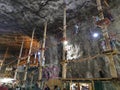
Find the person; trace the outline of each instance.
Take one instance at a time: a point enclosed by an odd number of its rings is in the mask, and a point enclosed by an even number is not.
[[[100,68],[99,73],[100,77],[103,78],[105,77],[104,73]]]
[[[60,90],[60,87],[56,85],[54,86],[54,90]]]
[[[104,16],[110,20],[112,23],[114,20],[114,19],[113,15],[112,15],[110,10],[106,10],[108,11],[104,12]]]
[[[100,20],[99,16],[95,16],[91,17],[94,19],[94,22],[98,22]]]
[[[39,90],[38,83],[35,84],[35,89],[33,90]]]
[[[81,90],[89,90],[89,88],[85,86],[84,87],[83,85]]]
[[[63,90],[66,90],[66,88],[63,88]]]
[[[75,31],[74,32],[76,35],[79,31],[79,27],[76,23],[74,26]]]
[[[111,39],[110,42],[111,49],[114,50],[115,48],[115,41]]]
[[[73,84],[71,87],[72,90],[77,90],[76,85],[77,84]]]
[[[99,25],[99,21],[102,20],[98,17],[100,16],[92,16],[94,25],[96,26],[94,27],[101,27],[101,25]]]
[[[57,90],[57,87],[59,86],[55,85],[54,88],[54,90]]]
[[[103,41],[102,39],[101,44],[103,51],[106,51],[106,43],[104,39]]]
[[[21,88],[23,89],[21,90],[25,90],[25,85],[23,81]]]
[[[18,85],[15,90],[20,90],[20,87]]]
[[[50,90],[50,89],[46,83],[45,89],[43,90]]]
[[[8,90],[8,89],[5,85],[5,83],[0,86],[0,90]]]
[[[67,50],[65,50],[65,60],[67,60]]]

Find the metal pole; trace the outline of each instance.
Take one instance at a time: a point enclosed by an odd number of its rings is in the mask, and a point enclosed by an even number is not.
[[[106,56],[108,57],[110,61],[109,62],[110,68],[110,72],[112,77],[115,78],[117,77],[117,73],[114,62],[113,57],[113,55],[111,54]],[[103,35],[105,39],[106,42],[106,46],[107,50],[106,51],[112,50],[111,49],[110,45],[109,36],[107,30],[107,25],[103,25],[105,26],[102,28]],[[99,12],[99,16],[102,21],[104,18],[103,10],[102,9],[101,0],[96,0],[97,4],[97,8]]]
[[[24,44],[24,38],[21,45],[21,47],[18,60],[17,64],[17,68],[14,75],[14,79],[16,79],[18,70],[18,68],[21,58],[20,60],[21,57]]]
[[[42,79],[42,66],[45,66],[41,64],[45,63],[45,60],[44,57],[45,59],[44,54],[45,50],[46,38],[47,26],[47,20],[45,23],[44,30],[43,43],[42,42],[41,55],[39,65],[39,78],[38,76],[39,84],[39,88],[40,86],[40,82]]]
[[[66,40],[66,5],[64,1],[64,12],[63,25],[63,43],[62,41],[63,45],[63,53],[62,60],[63,58],[62,63],[62,78],[65,79],[66,77],[66,73],[67,63],[65,62],[66,60],[65,61],[66,57],[66,53],[65,49],[64,40]]]
[[[30,49],[29,50],[27,62],[25,70],[24,81],[26,81],[27,77],[27,71],[29,67],[30,61],[30,59],[31,55],[29,54],[31,54],[33,41],[35,29],[34,29],[32,33],[32,37],[30,45]]]

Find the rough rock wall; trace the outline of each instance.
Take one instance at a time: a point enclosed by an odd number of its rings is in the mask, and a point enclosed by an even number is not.
[[[92,18],[93,17],[89,18],[85,21],[82,21],[78,20],[75,18],[67,23],[68,24],[67,31],[67,35],[68,45],[66,46],[67,54],[67,59],[70,60],[79,60],[84,58],[88,58],[90,56],[92,57],[97,55],[101,53],[100,41],[102,34],[101,29],[95,26],[94,26]],[[111,77],[109,69],[109,63],[108,58],[103,55],[100,55],[100,56],[93,58],[95,59],[90,59],[90,61],[85,61],[80,63],[70,62],[67,67],[67,77],[76,77],[85,78],[102,77]],[[120,10],[119,12],[120,7],[118,7],[116,8],[111,10],[112,13],[114,18],[114,22],[111,22],[110,26],[108,29],[109,34],[113,33],[114,35],[115,33],[116,40],[115,44],[116,44],[117,49],[120,50],[120,44],[119,37],[120,39],[119,30],[120,32],[119,24],[120,16],[119,18]],[[49,59],[51,64],[56,64],[62,59],[60,58],[62,54],[57,52],[57,51],[62,52],[62,48],[58,45],[58,47],[53,47],[47,51],[50,55]],[[120,76],[120,56],[115,54],[114,59],[116,66],[117,71],[119,76]],[[99,33],[99,37],[95,38],[92,36],[94,32],[98,32]],[[55,39],[54,37],[51,37],[51,40],[52,44]],[[75,25],[79,26],[77,27],[77,29]],[[54,56],[57,55],[57,57]]]
[[[94,32],[99,32],[97,33],[101,34],[101,29],[94,26],[92,20],[88,19],[87,21],[83,22],[75,23],[78,24],[79,28],[78,27],[78,32],[73,34],[72,32],[76,29],[70,28],[68,28],[68,32],[71,33],[71,34],[67,36],[71,42],[70,43],[78,46],[80,48],[75,50],[79,50],[79,52],[83,52],[82,53],[81,57],[75,59],[80,59],[85,57],[94,56],[99,53],[100,53],[101,50],[100,45],[100,37],[95,38],[92,36]],[[96,77],[110,77],[109,66],[109,62],[107,57],[103,56],[100,56],[95,58],[90,61],[85,61],[81,63],[69,63],[68,66],[68,77],[85,77],[89,78]],[[115,43],[117,47],[118,51],[120,47],[119,44],[119,37],[120,37],[119,32],[120,30],[119,25],[120,15],[119,17],[120,10],[119,12],[120,7],[115,8],[117,9],[112,9],[111,11],[113,15],[115,21],[113,22],[111,22],[110,27],[108,29],[109,35],[114,34],[114,36],[116,39]],[[114,58],[114,60],[119,77],[120,76],[119,72],[120,68],[120,60],[119,55],[115,55]],[[101,74],[101,70],[103,74],[102,76]],[[75,25],[71,26],[74,27],[74,26]],[[72,38],[70,37],[73,36]],[[79,24],[80,23],[82,24]],[[80,43],[82,44],[79,44]]]

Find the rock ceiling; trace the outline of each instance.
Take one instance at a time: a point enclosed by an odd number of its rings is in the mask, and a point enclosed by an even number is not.
[[[17,40],[19,40],[15,38],[23,39],[19,36],[22,35],[24,35],[31,36],[31,35],[33,28],[35,28],[37,29],[35,33],[36,38],[39,39],[41,35],[42,37],[43,31],[43,26],[45,21],[48,20],[48,33],[50,34],[54,34],[61,30],[58,28],[62,28],[63,24],[63,12],[64,2],[66,3],[67,7],[67,21],[77,17],[83,19],[88,15],[89,16],[91,12],[95,11],[96,10],[96,4],[95,0],[0,0],[0,40],[2,44],[8,43],[8,41],[14,40],[13,41]],[[114,0],[108,0],[108,1],[113,3],[113,1]],[[9,42],[9,45],[12,43],[13,42]],[[119,0],[115,0],[114,2],[117,1]],[[16,45],[17,43],[13,44]],[[95,9],[93,9],[94,7]],[[16,41],[18,42],[20,41]],[[102,1],[103,3],[103,0]]]
[[[13,33],[19,32],[23,33],[28,34],[28,31],[25,30],[29,30],[31,32],[34,27],[38,27],[39,29],[44,26],[43,25],[43,24],[47,19],[49,22],[49,27],[52,28],[55,23],[59,24],[60,22],[62,25],[63,11],[63,0],[0,0],[0,24],[1,32],[11,32],[11,29]],[[90,0],[65,0],[65,1],[67,5],[68,14],[68,18],[70,17],[74,17],[74,16],[78,11],[76,10],[79,10],[80,13],[80,8],[82,8],[93,5],[95,4]],[[68,11],[72,11],[71,13]],[[56,21],[57,19],[57,23]]]
[[[67,18],[70,19],[75,17],[79,15],[80,13],[80,9],[82,9],[96,5],[94,4],[96,3],[91,0],[55,0],[0,0],[0,34],[1,44],[2,42],[5,43],[7,38],[7,41],[9,41],[13,40],[14,43],[13,37],[14,38],[17,37],[15,38],[23,39],[18,36],[23,35],[31,36],[31,35],[33,28],[35,28],[37,29],[35,33],[35,37],[40,38],[41,35],[42,37],[43,31],[43,26],[45,21],[47,20],[48,22],[48,33],[54,34],[54,33],[58,32],[60,26],[61,27],[62,27],[63,19],[63,11],[64,1],[67,5]],[[13,44],[16,45],[16,44],[17,43]],[[13,42],[8,42],[11,43]],[[9,40],[8,39],[9,36]]]
[[[31,32],[33,28],[37,27],[38,31],[37,29],[38,35],[42,30],[43,24],[47,19],[49,24],[49,26],[48,24],[49,29],[53,29],[49,32],[55,31],[59,28],[58,27],[62,26],[63,13],[63,9],[64,1],[67,5],[67,18],[70,19],[79,16],[83,17],[81,16],[83,15],[84,17],[83,11],[89,12],[91,8],[92,10],[93,12],[94,10],[92,8],[96,8],[96,5],[95,0],[0,0],[0,32],[3,33],[3,32],[6,33],[10,32],[13,33],[22,33],[26,34],[31,35]],[[107,0],[110,1],[112,2],[112,0]],[[118,1],[116,0],[113,2]],[[102,0],[103,3],[104,0]],[[81,13],[82,11],[82,15]],[[28,31],[29,29],[29,33]]]

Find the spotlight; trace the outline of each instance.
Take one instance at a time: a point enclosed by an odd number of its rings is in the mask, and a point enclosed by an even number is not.
[[[100,35],[98,33],[94,33],[93,36],[95,38],[96,38]]]

